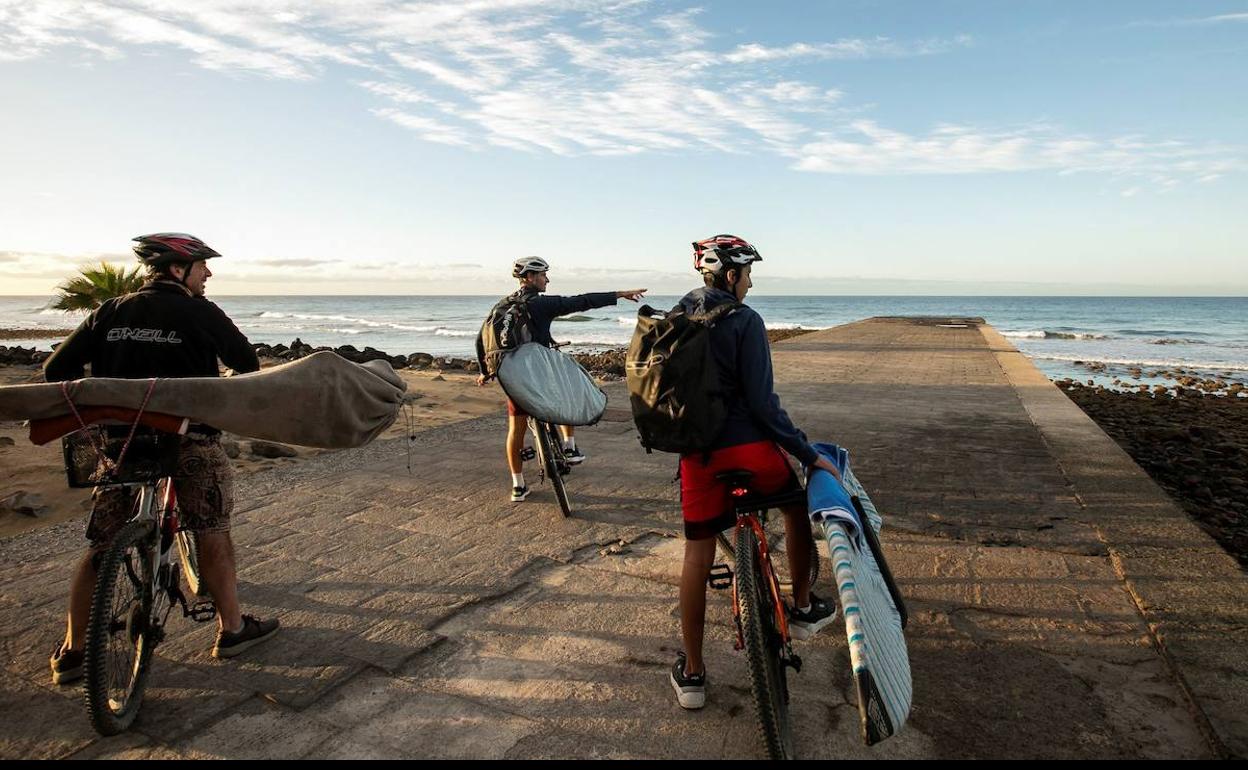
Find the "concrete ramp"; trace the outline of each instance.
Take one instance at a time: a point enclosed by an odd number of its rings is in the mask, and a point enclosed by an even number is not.
[[[679,645],[676,584],[683,554],[672,456],[643,453],[625,411],[622,387],[613,383],[607,418],[577,436],[590,459],[568,479],[576,517],[563,519],[547,486],[521,504],[508,503],[501,415],[336,454],[242,481],[236,530],[244,607],[283,618],[283,630],[273,641],[229,663],[209,658],[213,629],[175,620],[157,656],[144,709],[131,734],[102,741],[90,731],[79,692],[50,686],[46,660],[61,635],[70,563],[81,547],[82,522],[0,542],[0,757],[481,758],[573,757],[758,758],[761,754],[742,656],[734,651],[727,595],[712,594],[708,615],[709,705],[699,713],[679,710],[666,677]],[[870,749],[860,746],[845,637],[836,626],[802,648],[805,666],[792,687],[800,755],[812,758],[1204,758],[1248,755],[1248,581],[1238,565],[1179,511],[1125,454],[1009,344],[979,319],[873,319],[788,340],[773,347],[781,401],[810,436],[852,448],[855,470],[886,517],[883,545],[909,605],[915,697],[911,720],[899,736]]]

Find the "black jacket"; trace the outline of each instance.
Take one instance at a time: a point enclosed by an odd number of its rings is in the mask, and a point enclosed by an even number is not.
[[[711,450],[771,439],[805,466],[813,465],[818,454],[810,445],[804,433],[795,427],[775,392],[769,343],[762,317],[750,307],[744,306],[720,319],[711,330],[712,350],[717,366],[721,389],[725,394],[727,413],[723,430]],[[722,304],[737,301],[731,293],[711,287],[699,287],[681,298],[679,305],[689,314],[702,314]]]
[[[218,376],[218,359],[228,367],[242,373],[258,371],[258,359],[249,341],[219,307],[202,297],[196,297],[178,283],[155,280],[134,293],[106,301],[86,318],[44,363],[45,378],[50,382],[78,379],[84,376],[84,365],[90,363],[92,376],[132,379]]]

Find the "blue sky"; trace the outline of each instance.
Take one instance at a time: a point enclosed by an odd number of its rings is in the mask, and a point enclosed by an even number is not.
[[[673,293],[693,283],[688,242],[725,230],[752,239],[766,257],[755,274],[758,290],[777,293],[1248,293],[1248,2],[966,2],[670,3],[623,0],[478,0],[454,3],[365,0],[292,2],[0,0],[0,294],[47,292],[77,264],[99,258],[125,260],[130,236],[160,230],[192,231],[224,253],[211,287],[215,293],[496,293],[508,286],[507,265],[517,255],[540,253],[555,265],[552,290],[647,287]]]

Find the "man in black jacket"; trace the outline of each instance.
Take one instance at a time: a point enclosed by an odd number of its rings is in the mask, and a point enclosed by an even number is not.
[[[513,264],[513,276],[519,280],[521,287],[507,299],[525,302],[529,319],[529,330],[533,341],[548,347],[555,345],[550,331],[553,320],[558,317],[616,304],[618,299],[625,298],[635,302],[644,296],[646,289],[639,289],[592,293],[570,296],[544,295],[549,283],[549,264],[543,258],[533,256],[517,259]],[[516,502],[523,501],[530,492],[524,480],[521,454],[529,416],[509,398],[508,403],[509,424],[506,445],[507,462],[512,476],[512,489],[510,500]],[[565,458],[573,465],[583,462],[586,456],[576,447],[573,428],[561,425],[560,431],[564,438]],[[477,345],[478,364],[482,373],[478,378],[478,385],[484,385],[488,379],[483,341],[478,336]]]
[[[138,237],[134,252],[147,268],[149,281],[137,292],[104,302],[45,361],[44,374],[49,382],[80,379],[89,363],[92,376],[135,379],[218,376],[218,360],[241,374],[259,370],[258,358],[247,339],[220,308],[204,297],[205,283],[212,274],[205,261],[221,255],[193,236],[179,233],[160,233]],[[174,481],[181,526],[195,533],[203,579],[216,605],[219,628],[212,654],[217,658],[231,657],[271,637],[278,629],[277,619],[261,620],[241,613],[238,602],[234,553],[229,530],[233,504],[233,473],[215,427],[193,424],[180,442],[178,468]],[[81,678],[85,629],[96,578],[94,559],[131,517],[133,493],[125,488],[97,488],[87,535],[91,547],[81,561],[70,586],[67,636],[50,660],[54,684],[62,684]]]

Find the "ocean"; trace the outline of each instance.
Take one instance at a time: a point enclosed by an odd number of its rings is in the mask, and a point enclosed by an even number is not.
[[[746,301],[761,314],[770,328],[822,329],[874,316],[918,315],[983,317],[1051,378],[1072,377],[1108,385],[1135,366],[1146,371],[1131,383],[1167,382],[1158,373],[1180,368],[1192,374],[1248,384],[1248,298],[1065,297],[749,296]],[[289,344],[296,337],[311,345],[372,347],[394,354],[426,353],[471,358],[479,324],[497,297],[473,296],[212,296],[253,342]],[[556,321],[553,336],[583,350],[628,344],[638,307],[623,299],[618,306],[594,310]],[[75,326],[82,317],[46,309],[47,301],[37,297],[0,297],[0,328],[59,329]],[[54,340],[37,334],[28,339],[0,341],[8,345],[33,345],[46,349]],[[644,301],[656,307],[671,307],[677,296],[650,296]],[[1107,365],[1101,372],[1087,368],[1092,361]]]

